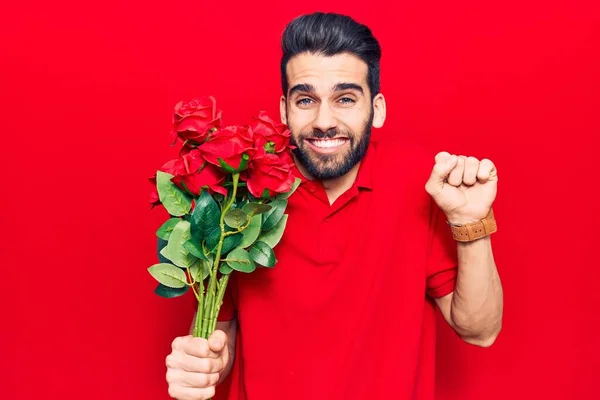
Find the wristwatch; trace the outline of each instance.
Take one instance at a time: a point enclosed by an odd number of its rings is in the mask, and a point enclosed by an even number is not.
[[[484,219],[477,222],[466,224],[453,224],[449,222],[454,240],[461,242],[471,242],[490,235],[497,231],[497,225],[492,208]]]

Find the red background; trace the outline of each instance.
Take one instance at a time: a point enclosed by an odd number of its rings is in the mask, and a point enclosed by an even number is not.
[[[404,2],[397,4],[332,2],[321,8],[321,1],[240,3],[173,0],[159,6],[137,0],[124,3],[112,0],[101,3],[26,1],[3,6],[0,12],[0,118],[2,182],[0,188],[2,307],[0,397],[24,399],[167,399],[164,362],[173,337],[186,333],[192,314],[191,299],[164,300],[153,294],[155,284],[145,269],[156,261],[154,232],[166,216],[163,210],[148,211],[146,178],[174,153],[168,137],[172,107],[181,99],[203,94],[215,94],[227,123],[244,123],[262,107],[276,117],[279,93],[279,38],[285,23],[298,14],[318,10],[346,12],[371,26],[383,45],[382,89],[388,100],[389,119],[377,135],[422,143],[434,149],[491,158],[498,165],[500,180],[496,211],[500,229],[492,241],[505,290],[504,330],[492,349],[480,349],[461,343],[445,325],[439,336],[438,399],[600,399],[596,386],[600,374],[596,293],[600,262],[592,248],[598,237],[598,155],[600,72],[599,8],[591,2],[457,1]]]

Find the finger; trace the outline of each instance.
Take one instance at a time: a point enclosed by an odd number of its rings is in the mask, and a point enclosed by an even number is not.
[[[444,161],[449,157],[450,157],[450,153],[443,151],[445,152],[439,152],[435,157],[435,163],[443,162]]]
[[[456,165],[458,159],[454,154],[443,161],[444,162],[439,162],[434,165],[431,175],[429,179],[426,183],[425,188],[430,195],[435,196],[441,191],[444,185],[445,181],[452,170]]]
[[[453,168],[455,167],[459,159],[455,156],[450,156],[442,162],[437,163],[433,166],[433,170],[431,171],[431,175],[425,184],[425,189],[429,194],[433,196],[437,196],[441,192],[444,187],[445,182]]]
[[[166,380],[171,385],[180,385],[185,387],[198,388],[205,388],[216,385],[219,379],[219,373],[213,373],[209,374],[184,371],[179,369],[170,369],[167,371]]]
[[[174,386],[169,386],[168,392],[170,397],[180,400],[206,400],[214,397],[215,393],[215,387],[213,386],[206,388],[192,388],[176,385],[172,385]]]
[[[166,364],[168,368],[179,369],[190,372],[203,373],[217,373],[222,371],[224,367],[224,361],[223,357],[215,358],[201,358],[183,353],[184,352],[175,351],[167,357]]]
[[[463,175],[463,184],[470,186],[475,184],[477,180],[477,177],[479,165],[479,160],[474,157],[467,157],[465,161],[465,169]]]
[[[477,174],[477,180],[482,183],[486,182],[492,178],[497,178],[497,174],[496,169],[494,163],[488,159],[484,159],[480,162]]]
[[[465,156],[459,156],[456,166],[450,173],[447,180],[448,184],[457,187],[461,185],[462,183],[465,166],[465,162],[466,158]]]
[[[220,354],[213,351],[210,348],[207,340],[203,338],[193,337],[191,335],[180,337],[175,339],[172,344],[173,351],[180,351],[187,354],[201,358],[216,358],[220,357]]]
[[[210,349],[214,352],[221,352],[224,348],[227,343],[227,337],[224,331],[220,330],[216,330],[209,336],[208,343]]]

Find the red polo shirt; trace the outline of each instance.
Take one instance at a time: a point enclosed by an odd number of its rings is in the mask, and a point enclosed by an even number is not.
[[[354,185],[330,206],[321,181],[310,181],[305,178],[289,202],[287,210],[289,217],[284,236],[275,251],[278,262],[273,269],[261,268],[250,274],[234,273],[220,317],[221,321],[237,316],[239,323],[235,364],[232,372],[229,400],[358,399],[434,399],[435,304],[432,299],[453,292],[456,275],[456,246],[443,216],[433,204],[424,187],[433,166],[433,155],[392,143],[382,145],[372,142],[361,165]]]

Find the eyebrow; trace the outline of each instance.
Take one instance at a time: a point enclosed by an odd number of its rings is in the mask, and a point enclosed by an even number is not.
[[[362,94],[364,94],[363,88],[359,85],[355,83],[338,83],[332,87],[332,92],[342,91],[347,90],[353,90],[357,91]],[[310,84],[302,83],[301,84],[297,84],[290,88],[288,96],[292,96],[293,94],[298,92],[313,93],[316,91],[314,86]]]
[[[315,89],[313,85],[309,84],[301,83],[303,84],[298,84],[294,85],[291,89],[290,87],[288,95],[290,97],[295,93],[299,92],[314,93]]]
[[[333,88],[333,92],[340,91],[351,90],[355,90],[361,93],[362,94],[364,94],[363,88],[359,85],[354,83],[337,83]]]

